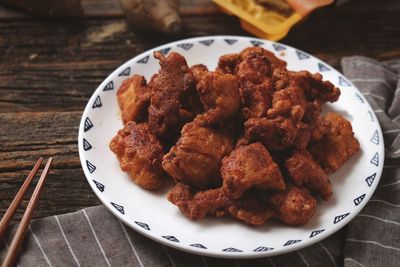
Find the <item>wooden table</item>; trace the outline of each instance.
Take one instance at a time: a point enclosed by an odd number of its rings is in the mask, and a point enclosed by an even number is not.
[[[100,203],[85,179],[78,156],[77,137],[80,118],[87,101],[95,89],[107,75],[123,62],[146,50],[170,41],[196,36],[225,34],[250,35],[241,29],[236,18],[221,14],[215,6],[206,0],[196,1],[182,1],[183,32],[177,37],[168,37],[157,34],[136,34],[129,30],[119,8],[117,1],[107,0],[84,0],[83,5],[87,15],[81,19],[48,19],[35,17],[0,7],[0,214],[4,213],[38,156],[54,156],[54,164],[38,205],[35,216],[40,217],[73,211]],[[354,0],[343,6],[321,10],[313,14],[300,25],[296,26],[282,42],[306,51],[326,61],[335,67],[340,69],[340,59],[345,56],[356,55],[364,55],[380,60],[385,60],[400,57],[400,1]],[[21,216],[23,209],[20,209],[15,219]],[[28,205],[25,199],[23,206]]]

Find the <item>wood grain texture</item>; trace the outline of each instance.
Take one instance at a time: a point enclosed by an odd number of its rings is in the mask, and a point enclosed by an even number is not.
[[[0,214],[4,213],[31,168],[39,156],[54,157],[53,166],[35,212],[35,217],[39,217],[71,211],[100,203],[90,188],[81,168],[78,154],[77,139],[78,127],[81,115],[87,101],[95,89],[108,74],[125,61],[152,47],[183,38],[198,36],[223,34],[250,35],[241,29],[237,18],[221,14],[209,0],[182,1],[183,32],[175,37],[135,34],[127,26],[115,0],[83,0],[83,6],[87,16],[80,19],[48,19],[31,16],[4,8],[0,8],[0,190]],[[400,57],[400,21],[398,17],[400,10],[400,1],[390,0],[378,3],[374,0],[355,0],[336,8],[329,8],[316,12],[294,28],[282,42],[301,49],[326,61],[339,69],[341,57],[358,54],[382,60]],[[400,161],[391,161],[389,165],[400,165]],[[16,220],[22,215],[23,207],[17,213]],[[22,206],[27,204],[26,199]]]

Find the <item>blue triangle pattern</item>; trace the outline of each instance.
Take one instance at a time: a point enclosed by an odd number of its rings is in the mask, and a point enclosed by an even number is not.
[[[351,213],[347,213],[345,214],[339,215],[334,218],[334,224],[335,224],[341,221],[349,215]]]
[[[115,89],[114,88],[114,86],[113,81],[111,81],[108,83],[107,84],[103,89],[103,91],[107,91]]]
[[[253,252],[263,252],[273,250],[274,248],[269,247],[265,247],[261,246],[253,250]]]
[[[376,152],[373,157],[370,161],[370,163],[376,166],[380,165],[379,164],[379,157],[378,152]]]
[[[350,83],[343,78],[344,77],[339,76],[339,85],[342,86],[350,86]]]
[[[105,188],[106,187],[102,184],[94,180],[93,181],[98,189],[99,189],[100,192],[103,192]]]
[[[141,59],[137,61],[137,63],[146,64],[147,64],[148,60],[149,60],[149,56],[146,56]]]
[[[150,228],[148,224],[142,222],[136,221],[135,222],[136,224],[141,227],[147,230],[150,230]]]
[[[203,40],[198,42],[206,46],[210,46],[214,41],[214,39],[211,39],[207,40]]]
[[[191,43],[185,43],[183,44],[178,44],[177,46],[187,51],[193,47],[193,44]]]
[[[354,95],[360,103],[364,103],[364,101],[362,97],[357,93],[354,94]]]
[[[277,51],[287,50],[286,49],[286,47],[280,44],[273,44],[274,49]]]
[[[258,47],[264,45],[264,42],[259,41],[255,40],[251,40],[250,43],[254,46]]]
[[[318,65],[319,71],[323,72],[324,71],[330,71],[330,69],[328,67],[321,63],[318,63]]]
[[[190,244],[190,246],[203,249],[207,249],[208,248],[203,245],[198,243],[196,244]]]
[[[374,121],[374,119],[371,111],[368,111],[369,117],[370,115],[370,119],[373,123]]]
[[[224,39],[224,40],[227,44],[232,45],[238,41],[237,39]]]
[[[377,128],[374,132],[374,133],[370,140],[371,142],[377,145],[379,145],[379,138],[378,131]]]
[[[176,237],[172,236],[161,236],[164,238],[170,241],[175,242],[180,242]]]
[[[309,59],[307,58],[311,57],[305,53],[301,51],[296,50],[297,58],[298,56],[299,60]]]
[[[96,170],[96,166],[92,164],[92,163],[87,160],[86,159],[86,164],[88,169],[90,173],[92,173]]]
[[[362,195],[358,197],[353,200],[356,207],[357,206],[362,202],[362,201],[365,197],[366,194],[362,194]]]
[[[125,214],[124,207],[120,205],[113,202],[110,202],[114,207],[116,209],[122,214]]]
[[[130,67],[127,68],[121,72],[118,76],[129,76],[130,74]]]
[[[93,127],[93,124],[89,118],[88,116],[85,120],[84,125],[84,132],[86,132]]]
[[[282,246],[286,246],[294,244],[299,242],[302,240],[289,240]]]
[[[242,252],[244,251],[231,247],[227,248],[226,248],[221,251],[228,252]]]
[[[92,106],[93,110],[94,108],[98,108],[102,106],[102,104],[100,96],[97,96]]]
[[[376,173],[375,173],[371,175],[366,178],[365,180],[367,183],[370,188],[373,183],[376,176]]]
[[[90,143],[84,138],[83,139],[83,147],[85,151],[87,151],[91,149],[92,147]]]
[[[326,230],[324,229],[319,229],[321,230],[317,230],[313,231],[310,235],[310,239],[311,238],[323,232],[324,231]]]
[[[166,48],[165,48],[157,51],[164,55],[167,55],[168,53],[171,49],[170,47]]]

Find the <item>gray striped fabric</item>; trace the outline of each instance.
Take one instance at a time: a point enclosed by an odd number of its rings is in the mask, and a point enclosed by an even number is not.
[[[347,227],[328,238],[312,246],[286,255],[250,260],[227,260],[193,255],[163,246],[145,237],[126,227],[103,206],[87,208],[77,212],[40,219],[32,221],[18,261],[18,266],[182,266],[307,266],[399,266],[400,262],[400,78],[400,60],[382,63],[363,57],[350,57],[342,60],[344,74],[360,88],[375,110],[383,128],[386,147],[386,160],[383,175],[377,190],[368,204],[361,212]],[[0,241],[0,257],[2,259],[16,229],[15,225],[4,239]]]

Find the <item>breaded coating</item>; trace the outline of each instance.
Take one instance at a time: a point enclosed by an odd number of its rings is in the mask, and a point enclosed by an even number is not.
[[[278,217],[278,213],[272,209],[265,203],[255,196],[250,194],[246,194],[241,198],[237,200],[231,202],[225,209],[232,217],[243,221],[249,224],[257,226],[264,224],[269,219],[274,217]]]
[[[328,113],[323,118],[325,123],[329,124],[329,131],[324,135],[320,141],[311,146],[310,151],[314,159],[321,164],[326,173],[330,174],[335,172],[354,154],[359,151],[360,145],[358,141],[354,136],[352,129],[351,123],[337,113]]]
[[[154,76],[149,84],[151,86],[153,93],[148,111],[149,114],[148,121],[151,132],[158,137],[164,138],[179,133],[181,126],[185,123],[193,119],[195,115],[192,111],[184,108],[182,104],[186,102],[187,96],[191,95],[193,90],[195,90],[195,79],[186,62],[185,58],[179,54],[174,52],[170,53],[168,57],[164,57],[161,53],[155,52],[154,57],[158,59],[161,67],[158,74]]]
[[[224,158],[222,162],[221,173],[223,181],[223,189],[230,198],[237,199],[241,197],[248,189],[253,187],[261,189],[276,190],[281,191],[285,189],[285,182],[277,164],[273,160],[267,149],[260,143],[254,143],[246,146],[239,146],[232,151],[230,155]]]
[[[240,54],[235,54],[226,54],[220,57],[219,60],[218,65],[216,69],[217,72],[228,74],[234,74],[237,66],[241,61],[242,60]]]
[[[263,82],[267,78],[271,76],[271,63],[268,57],[264,55],[263,51],[260,49],[251,49],[242,54],[242,61],[238,64],[235,75],[237,75],[241,82],[250,82],[254,84],[259,84]]]
[[[240,87],[240,91],[242,99],[243,105],[243,109],[242,109],[245,119],[254,118],[258,118],[267,116],[267,112],[270,108],[272,103],[272,97],[274,89],[270,79],[265,79],[262,83],[258,84],[254,84],[250,82],[242,82],[242,86]]]
[[[309,221],[315,212],[316,208],[316,199],[312,197],[308,189],[304,187],[299,187],[291,185],[288,185],[286,190],[283,192],[277,192],[272,194],[269,198],[269,202],[272,208],[276,210],[279,214],[278,218],[283,222],[289,225],[303,225],[309,222]]]
[[[289,72],[290,77],[291,81],[297,84],[302,87],[308,100],[312,102],[315,101],[319,102],[321,104],[327,102],[333,102],[337,101],[340,95],[340,89],[334,86],[331,82],[322,80],[322,75],[319,73],[312,74],[307,71],[300,71],[298,72]]]
[[[185,125],[182,130],[181,135],[178,141],[163,158],[162,165],[165,171],[171,175],[176,182],[182,182],[201,189],[218,186],[221,182],[219,171],[221,164],[222,158],[230,153],[233,148],[233,141],[231,136],[225,133],[217,131],[213,129],[200,126],[193,122]]]
[[[220,125],[224,125],[236,115],[239,109],[241,102],[239,91],[239,84],[237,78],[230,74],[223,74],[216,72],[208,72],[201,79],[196,88],[205,112],[197,116],[194,121],[200,125],[207,126]]]
[[[167,199],[172,203],[176,205],[188,218],[193,219],[200,219],[204,217],[208,214],[215,214],[223,208],[229,200],[223,196],[222,191],[220,188],[206,190],[197,192],[192,188],[188,185],[183,183],[177,183],[171,190],[168,194]]]
[[[133,122],[128,122],[123,129],[118,131],[118,134],[114,137],[110,143],[110,148],[116,155],[120,163],[120,166],[123,171],[128,173],[131,179],[136,183],[142,187],[149,190],[154,190],[160,187],[164,176],[166,175],[162,169],[161,165],[163,154],[163,150],[162,146],[155,136],[151,134],[147,123],[137,124]]]
[[[199,82],[201,80],[203,76],[209,72],[208,69],[205,65],[201,64],[198,64],[191,66],[190,69],[194,76],[196,81]]]
[[[256,225],[262,225],[269,219],[272,217],[277,217],[279,214],[267,206],[256,196],[248,194],[237,200],[229,199],[223,192],[221,188],[211,189],[203,191],[196,191],[186,184],[178,183],[172,188],[167,197],[170,202],[178,206],[182,213],[190,219],[195,220],[201,219],[208,215],[214,215],[220,217],[228,214],[235,218],[243,221],[249,224]]]
[[[331,198],[332,194],[332,185],[328,177],[328,176],[318,163],[314,161],[310,153],[306,150],[294,150],[290,157],[286,160],[284,165],[287,172],[293,183],[300,186],[304,185],[312,191],[317,193],[322,199],[327,201]]]
[[[243,60],[247,60],[249,58],[253,58],[262,56],[264,58],[268,59],[269,62],[272,70],[276,69],[277,68],[285,68],[287,64],[286,63],[286,62],[282,60],[277,57],[271,52],[261,47],[247,47],[249,48],[245,48],[240,54]]]
[[[284,117],[279,117],[275,119],[261,118],[251,118],[245,122],[245,135],[247,140],[254,141],[259,141],[269,150],[283,150],[291,147],[294,143],[297,137],[299,130],[298,124],[294,123],[292,120],[283,118]]]
[[[275,92],[272,99],[272,107],[268,110],[267,114],[269,118],[275,118],[279,116],[282,116],[298,122],[302,120],[306,110],[307,101],[304,94],[303,90],[294,84],[290,84],[290,85],[283,89]]]
[[[147,110],[149,106],[150,102],[151,92],[150,88],[146,85],[146,80],[143,76],[139,75],[134,75],[129,78],[124,80],[117,93],[117,98],[121,111],[121,117],[124,124],[125,124],[129,121],[142,122],[147,120]]]

